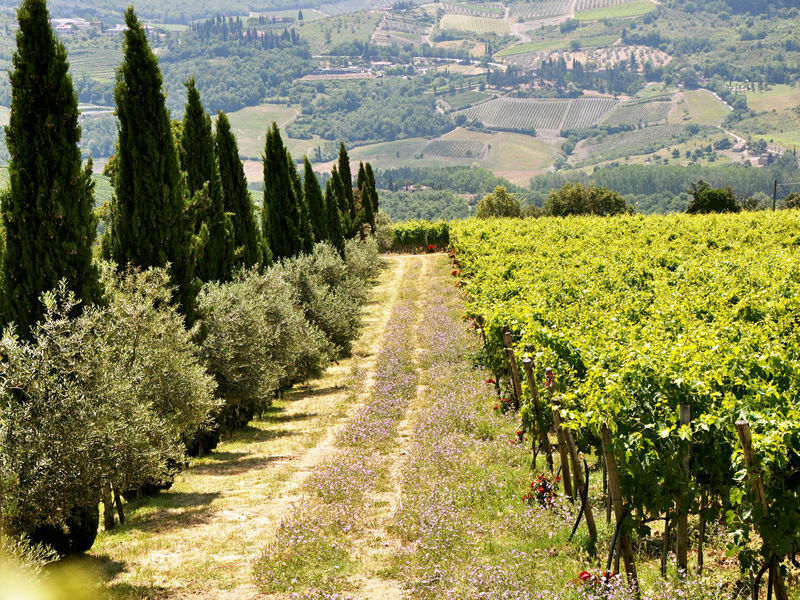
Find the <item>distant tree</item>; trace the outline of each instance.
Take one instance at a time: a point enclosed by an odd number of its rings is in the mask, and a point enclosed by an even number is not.
[[[728,212],[738,212],[742,209],[737,201],[736,196],[733,190],[729,185],[724,188],[711,188],[711,185],[701,179],[697,182],[691,184],[690,189],[686,191],[690,196],[690,200],[686,210],[687,214],[723,213]]]
[[[219,167],[224,207],[225,211],[231,214],[233,224],[234,246],[234,267],[242,267],[249,268],[263,261],[264,242],[256,221],[254,204],[248,188],[243,166],[239,156],[237,141],[231,130],[230,122],[225,114],[220,111],[216,123],[215,149]]]
[[[107,251],[123,272],[131,264],[143,269],[170,264],[171,283],[176,289],[176,298],[190,323],[193,318],[194,304],[197,288],[194,281],[191,225],[186,214],[184,192],[170,118],[165,105],[165,96],[162,90],[162,78],[155,55],[148,46],[147,37],[132,8],[128,8],[124,19],[128,28],[124,35],[122,62],[118,72],[115,96],[119,126],[119,148],[113,182],[114,192],[110,215],[110,228],[104,241]]]
[[[304,19],[302,10],[299,10],[298,12],[297,19],[298,21],[302,22]]]
[[[351,170],[349,157],[343,142],[341,141],[338,158],[338,170],[344,189],[345,198],[347,202],[347,209],[351,219],[355,219],[355,207],[353,191],[353,180]]]
[[[591,184],[587,186],[582,183],[571,183],[563,186],[558,190],[552,190],[545,204],[545,211],[548,215],[555,216],[584,215],[610,216],[619,214],[632,213],[633,209],[620,194],[607,188]]]
[[[292,178],[288,166],[287,154],[277,125],[274,121],[267,131],[263,163],[264,173],[264,197],[262,209],[262,229],[274,260],[294,256],[303,250],[301,230],[299,206],[294,193]]]
[[[54,36],[45,0],[25,0],[18,10],[17,49],[12,58],[10,123],[5,129],[10,158],[9,168],[10,187],[0,202],[6,244],[0,269],[2,273],[2,326],[14,322],[20,335],[27,337],[35,323],[43,317],[44,309],[39,299],[42,293],[55,288],[61,279],[66,279],[68,286],[84,304],[95,302],[100,293],[97,268],[92,261],[92,248],[96,233],[96,220],[93,214],[93,182],[91,178],[91,160],[83,169],[78,144],[82,133],[78,123],[77,98],[69,75],[66,49]]]
[[[329,238],[328,226],[324,200],[321,188],[318,180],[310,162],[306,156],[304,159],[304,196],[308,209],[310,221],[315,242],[316,241],[322,241]]]
[[[354,221],[350,216],[345,188],[345,186],[336,165],[335,164],[332,170],[330,182],[331,182],[333,197],[339,211],[340,215],[342,235],[348,238],[353,235]]]
[[[796,209],[800,208],[800,193],[794,192],[786,196],[784,200],[785,206],[788,209]]]
[[[372,193],[371,198],[373,202],[372,210],[375,215],[377,215],[379,210],[379,199],[376,184],[374,173],[370,163],[368,161],[365,165],[365,174],[369,184]]]
[[[494,217],[521,217],[521,209],[519,200],[513,194],[509,194],[504,186],[497,186],[492,193],[484,197],[479,201],[476,213],[476,217],[482,219]]]
[[[329,179],[326,183],[324,202],[326,210],[328,234],[328,240],[337,250],[342,257],[344,257],[344,237],[342,231],[342,220],[332,179]]]
[[[195,273],[202,282],[229,280],[232,271],[234,258],[234,239],[232,219],[225,212],[223,193],[214,145],[211,120],[204,110],[194,79],[190,78],[186,83],[187,91],[187,100],[180,141],[180,156],[182,169],[186,174],[188,191],[192,198],[192,212],[195,232],[205,242],[195,268]]]
[[[308,205],[305,198],[304,187],[298,171],[297,166],[287,148],[287,167],[289,171],[292,184],[293,194],[297,204],[297,208],[299,219],[299,228],[301,239],[302,251],[307,253],[312,251],[315,241],[312,229],[309,212]]]

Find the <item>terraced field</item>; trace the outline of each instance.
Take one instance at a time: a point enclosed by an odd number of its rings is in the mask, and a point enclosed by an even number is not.
[[[507,21],[499,19],[458,14],[444,14],[440,20],[439,27],[443,30],[451,30],[469,32],[480,34],[490,34],[505,35],[510,33],[510,26]]]
[[[571,8],[572,0],[542,0],[535,2],[521,2],[510,5],[510,9],[509,16],[513,18],[521,18],[525,20],[532,20],[555,17],[568,14]]]
[[[77,78],[85,74],[92,79],[103,80],[113,80],[115,76],[115,72],[122,59],[122,54],[120,49],[114,50],[108,50],[104,49],[103,51],[89,50],[72,50],[69,54],[69,62],[72,71]]]
[[[610,98],[543,99],[498,98],[455,113],[465,115],[469,120],[479,122],[492,129],[525,132],[529,133],[544,130],[555,132],[563,130],[589,126],[597,123],[615,107],[617,101]]]
[[[659,97],[655,99],[642,101],[635,101],[621,104],[603,120],[603,124],[612,126],[623,125],[653,124],[666,120],[672,107],[672,102],[670,98],[666,97]]]
[[[447,158],[470,159],[470,158],[480,160],[486,157],[487,149],[487,145],[481,141],[475,140],[464,140],[450,139],[446,140],[436,139],[427,144],[423,150],[423,155]]]

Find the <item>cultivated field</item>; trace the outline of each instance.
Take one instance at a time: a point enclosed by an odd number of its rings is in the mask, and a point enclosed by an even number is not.
[[[591,139],[580,142],[577,146],[575,152],[576,166],[596,164],[605,161],[630,156],[649,154],[685,141],[686,127],[679,125],[657,125],[640,129],[609,135],[600,140]]]
[[[465,91],[441,97],[453,110],[456,110],[479,103],[491,97],[490,95],[479,91],[471,90],[465,90]]]
[[[720,125],[725,117],[730,113],[730,109],[715,95],[710,90],[688,90],[678,96],[678,101],[669,117],[670,122],[688,122],[706,125]]]
[[[477,121],[492,129],[526,132],[534,132],[538,130],[549,130],[554,132],[579,127],[586,127],[597,123],[609,112],[613,109],[617,101],[609,98],[545,99],[532,99],[498,98],[458,112],[465,115],[470,121]]]
[[[580,40],[583,49],[579,51],[565,51],[567,42],[553,41],[517,45],[495,54],[497,58],[509,57],[507,61],[524,68],[539,68],[544,60],[564,59],[569,70],[573,68],[575,60],[584,65],[590,62],[606,69],[623,62],[630,64],[632,59],[637,63],[637,71],[642,71],[645,63],[650,63],[656,66],[664,66],[673,59],[670,55],[658,49],[644,46],[621,46],[613,45],[617,40],[617,36],[598,36]]]
[[[304,25],[302,35],[310,43],[312,54],[323,54],[339,43],[344,43],[354,41],[364,42],[369,40],[373,34],[381,17],[378,13],[366,12],[351,14],[344,14],[332,18],[313,21]]]
[[[764,91],[748,91],[746,94],[748,107],[757,112],[790,109],[800,106],[800,88],[788,85],[779,84],[781,85],[775,85]]]
[[[425,146],[422,152],[424,156],[436,156],[445,158],[468,159],[475,159],[480,160],[486,157],[487,147],[485,143],[477,140],[462,140],[454,139],[444,140],[438,139],[432,141]]]
[[[650,100],[637,100],[621,104],[603,120],[603,124],[612,126],[619,125],[626,125],[651,124],[660,122],[666,119],[672,107],[672,100],[668,97],[662,97]]]
[[[449,2],[438,4],[446,13],[461,14],[476,16],[503,17],[505,13],[505,9],[504,5],[498,2],[474,3]]]
[[[575,13],[578,20],[587,21],[605,19],[636,17],[654,11],[658,6],[649,0],[635,0],[635,1],[612,5],[608,5]]]
[[[507,21],[499,19],[457,14],[444,14],[440,20],[439,27],[444,30],[451,30],[475,33],[480,34],[491,34],[504,35],[510,33],[510,27]]]

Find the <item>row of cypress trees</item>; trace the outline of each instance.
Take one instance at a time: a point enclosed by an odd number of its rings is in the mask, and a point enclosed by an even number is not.
[[[172,122],[165,104],[161,73],[144,31],[131,7],[126,10],[122,60],[114,93],[119,127],[118,151],[107,167],[114,189],[101,246],[103,256],[114,261],[122,271],[130,265],[141,268],[170,266],[171,284],[188,325],[194,320],[194,302],[201,282],[228,281],[236,268],[264,264],[311,250],[316,241],[328,240],[342,253],[345,239],[374,229],[378,198],[370,165],[360,165],[355,192],[347,153],[342,143],[338,162],[323,192],[307,158],[302,180],[274,122],[267,132],[264,159],[264,198],[260,230],[230,122],[223,112],[217,117],[215,134],[193,79],[189,80],[185,115],[182,123]],[[85,306],[100,301],[102,294],[93,254],[98,222],[94,209],[91,159],[85,167],[80,158],[77,98],[69,75],[66,50],[52,30],[45,0],[24,0],[18,12],[17,50],[13,56],[11,117],[6,133],[10,157],[10,187],[0,201],[5,246],[0,267],[0,322],[4,326],[14,322],[20,335],[26,338],[43,313],[39,295],[54,288],[62,278]]]

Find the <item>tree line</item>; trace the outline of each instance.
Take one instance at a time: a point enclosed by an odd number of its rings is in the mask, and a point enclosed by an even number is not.
[[[122,499],[165,488],[190,455],[212,450],[222,433],[244,425],[278,393],[321,373],[331,361],[348,354],[359,327],[359,305],[366,299],[366,285],[377,266],[377,246],[372,236],[379,203],[371,165],[360,164],[355,183],[344,144],[324,194],[307,158],[301,176],[274,123],[268,131],[264,159],[264,201],[260,212],[251,198],[229,120],[220,112],[214,132],[193,79],[188,79],[184,121],[171,121],[156,57],[132,8],[126,12],[123,54],[114,93],[119,125],[117,151],[105,170],[114,188],[112,201],[95,212],[91,159],[83,164],[79,147],[78,101],[68,71],[67,52],[52,30],[45,0],[24,0],[18,12],[17,49],[13,58],[11,115],[7,131],[10,187],[0,195],[0,325],[4,328],[0,356],[0,530],[48,545],[61,554],[89,549],[96,535],[101,501],[107,529],[124,520]]]

